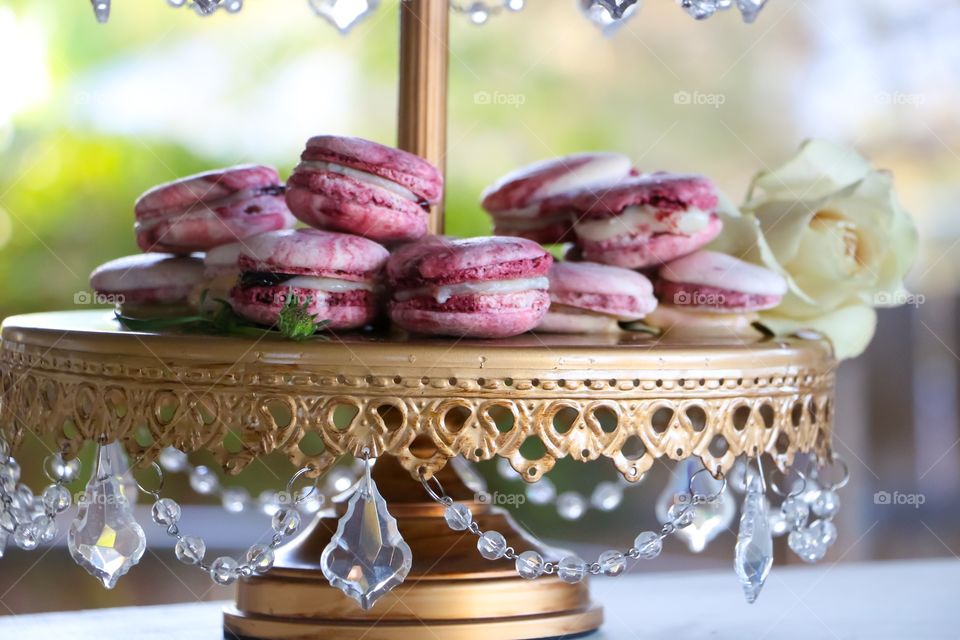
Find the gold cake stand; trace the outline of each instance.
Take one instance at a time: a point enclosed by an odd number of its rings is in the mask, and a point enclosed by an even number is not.
[[[283,340],[138,333],[122,330],[105,310],[15,316],[4,321],[0,346],[0,431],[9,442],[18,443],[26,430],[51,438],[68,454],[75,454],[86,441],[121,440],[132,458],[149,464],[165,446],[212,452],[227,473],[238,473],[258,457],[281,451],[295,465],[323,473],[341,454],[361,455],[365,448],[380,459],[374,477],[413,552],[414,565],[406,581],[367,612],[326,583],[319,566],[320,555],[336,527],[336,521],[319,519],[281,552],[271,573],[240,581],[236,605],[225,612],[225,630],[241,637],[368,639],[513,639],[567,636],[595,630],[602,623],[602,609],[590,603],[587,584],[568,585],[553,577],[532,582],[520,579],[508,564],[487,562],[477,554],[475,537],[453,532],[444,525],[441,507],[428,499],[417,481],[437,475],[455,500],[474,500],[446,463],[457,455],[476,461],[502,456],[528,481],[536,481],[564,456],[585,462],[607,457],[627,480],[638,480],[659,457],[680,460],[696,455],[715,476],[727,472],[738,455],[769,454],[782,469],[801,451],[827,458],[831,439],[835,361],[826,343],[797,339],[660,339],[641,333],[595,336],[528,335],[495,341],[429,339],[369,334],[335,336],[328,342],[295,343]],[[501,530],[518,552],[533,547],[498,508],[472,502],[471,507],[481,528]],[[547,453],[532,461],[521,455],[521,446],[530,438],[539,439]]]

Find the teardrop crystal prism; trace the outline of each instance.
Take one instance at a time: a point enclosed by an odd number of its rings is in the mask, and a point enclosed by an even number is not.
[[[384,595],[403,582],[412,567],[412,551],[400,534],[396,521],[389,512],[386,504],[370,474],[370,462],[365,473],[348,502],[346,512],[339,521],[337,530],[321,557],[321,569],[330,584],[358,602],[362,609],[368,610]]]
[[[670,507],[690,499],[691,481],[696,494],[704,496],[712,496],[720,491],[719,495],[715,498],[697,505],[694,510],[693,524],[676,531],[675,535],[686,543],[689,549],[695,553],[701,553],[714,538],[729,527],[735,515],[736,508],[729,490],[723,486],[722,480],[716,480],[708,473],[700,473],[704,468],[699,458],[687,458],[676,465],[672,478],[659,497],[656,506],[656,512],[661,524],[670,521],[669,512]]]
[[[628,20],[636,14],[640,7],[640,1],[608,0],[579,0],[580,10],[591,22],[601,29],[604,36],[611,36]]]
[[[347,34],[353,26],[377,8],[380,0],[308,0],[310,6],[316,14],[330,22],[342,34]]]
[[[110,589],[141,559],[146,547],[146,541],[143,528],[134,520],[131,503],[126,494],[124,477],[130,473],[125,466],[116,467],[115,463],[123,453],[119,441],[98,448],[96,469],[78,506],[78,512],[68,534],[68,547],[73,560]]]
[[[741,583],[745,598],[749,604],[755,602],[769,573],[773,560],[773,539],[768,518],[768,509],[761,479],[758,473],[753,473],[748,476],[747,489],[742,508],[738,535],[735,551],[735,569]]]

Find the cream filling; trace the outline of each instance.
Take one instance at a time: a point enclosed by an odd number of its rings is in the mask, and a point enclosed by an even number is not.
[[[360,182],[385,189],[403,198],[412,202],[419,203],[420,199],[410,191],[404,187],[394,182],[373,174],[330,162],[316,161],[302,161],[301,166],[314,169],[333,172],[350,177]]]
[[[652,207],[646,205],[627,207],[619,215],[601,219],[585,219],[576,224],[577,235],[583,239],[595,242],[602,242],[626,235],[636,235],[647,236],[659,233],[693,235],[702,231],[709,225],[711,213],[697,208],[689,208],[685,210],[673,212],[665,215]]]
[[[360,282],[350,281],[333,278],[306,276],[298,276],[276,286],[280,287],[291,287],[333,293],[346,292],[359,290],[374,291],[374,284],[371,282]]]
[[[549,279],[545,277],[495,281],[467,282],[400,291],[395,292],[394,296],[397,301],[402,302],[418,297],[428,296],[434,298],[439,305],[446,302],[452,297],[460,295],[484,295],[504,293],[510,293],[529,290],[549,290]]]

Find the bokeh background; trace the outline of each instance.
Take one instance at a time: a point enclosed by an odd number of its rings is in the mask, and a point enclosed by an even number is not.
[[[610,40],[581,16],[573,0],[530,0],[523,12],[498,16],[480,28],[453,16],[447,229],[454,234],[484,234],[491,228],[476,202],[482,187],[512,168],[538,159],[591,148],[628,152],[640,168],[697,171],[710,175],[737,201],[755,171],[782,162],[806,137],[821,136],[850,144],[896,176],[900,197],[921,228],[921,254],[908,282],[918,304],[882,313],[878,334],[868,354],[841,367],[836,444],[850,463],[854,481],[841,493],[840,539],[826,563],[922,557],[955,558],[960,549],[960,450],[957,295],[960,260],[960,118],[960,6],[951,0],[914,3],[897,0],[773,0],[755,25],[743,26],[733,11],[696,24],[670,0],[651,0]],[[189,173],[242,162],[269,162],[289,174],[307,137],[318,132],[357,135],[389,143],[395,139],[398,3],[388,0],[346,38],[311,14],[305,2],[249,1],[241,14],[201,18],[188,10],[173,10],[161,1],[116,0],[109,25],[96,24],[87,1],[2,0],[0,13],[0,315],[72,307],[90,272],[100,262],[134,252],[132,202],[146,188]],[[63,545],[28,555],[9,548],[0,565],[0,614],[228,597],[195,570],[177,564],[162,536],[151,537],[152,551],[109,593],[71,563]],[[617,512],[567,523],[549,508],[526,505],[517,514],[532,531],[588,552],[629,543],[635,531],[655,525],[651,505],[670,474],[658,466]],[[194,506],[187,514],[213,547],[228,550],[262,536],[269,525],[264,515],[227,515],[211,500],[191,495],[184,477],[169,482],[173,496]],[[675,541],[646,569],[667,571],[730,566],[734,536],[725,532],[702,556],[694,557]],[[584,468],[561,463],[551,477],[561,489],[589,493],[599,481],[614,479],[613,469],[601,464]],[[281,488],[291,469],[270,460],[231,482],[253,492]],[[876,504],[876,491],[922,495],[922,506]],[[485,464],[493,488],[510,493],[518,489]],[[39,463],[44,445],[28,441],[23,456]],[[43,484],[35,463],[28,477],[35,489]],[[782,547],[777,561],[790,560]]]

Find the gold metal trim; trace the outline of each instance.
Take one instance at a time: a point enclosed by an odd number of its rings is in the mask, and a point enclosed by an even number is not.
[[[340,336],[325,342],[295,343],[270,337],[259,341],[224,337],[140,334],[121,330],[107,312],[83,311],[9,317],[3,324],[0,365],[3,394],[0,430],[16,443],[26,429],[55,438],[66,453],[76,452],[85,441],[99,438],[122,439],[131,455],[147,464],[164,446],[211,451],[228,472],[238,472],[259,456],[281,450],[296,466],[313,465],[319,474],[340,455],[370,449],[374,456],[394,455],[413,476],[431,476],[457,454],[474,461],[502,455],[529,481],[535,481],[564,456],[585,461],[608,457],[627,480],[639,478],[658,458],[682,459],[696,454],[714,474],[728,470],[737,455],[768,451],[780,465],[788,465],[798,451],[828,452],[832,425],[835,362],[826,343],[793,339],[655,339],[640,333],[594,336],[524,336],[502,341],[450,341],[374,335]],[[528,438],[539,438],[547,452],[538,460],[525,460],[519,449]],[[318,433],[324,450],[308,456],[305,438]],[[339,409],[355,413],[347,426],[337,427],[333,417]]]

